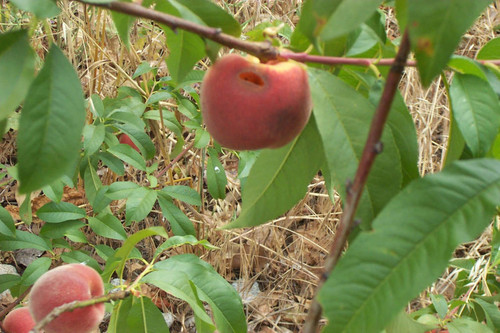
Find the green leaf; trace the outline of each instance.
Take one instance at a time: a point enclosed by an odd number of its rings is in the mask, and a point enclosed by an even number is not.
[[[188,73],[193,70],[194,65],[205,55],[203,40],[198,35],[182,30],[178,29],[174,31],[165,25],[161,25],[167,37],[167,42],[170,52],[169,56],[166,61],[172,79],[176,82],[181,82]],[[162,1],[156,5],[155,9],[165,13],[180,17],[202,24],[200,19],[182,6],[173,2]]]
[[[35,283],[38,278],[46,272],[48,271],[51,265],[52,261],[49,257],[42,257],[36,259],[28,265],[26,269],[23,273],[21,280],[21,285],[26,286],[30,286]]]
[[[15,109],[25,97],[30,84],[33,80],[34,76],[35,57],[29,43],[27,34],[25,30],[20,30],[0,34],[0,120],[6,119]]]
[[[241,300],[235,289],[214,270],[212,266],[198,258],[197,256],[188,254],[171,257],[163,261],[156,263],[154,267],[159,270],[149,274],[145,277],[146,283],[149,279],[154,284],[162,289],[166,285],[170,283],[174,283],[173,279],[169,279],[169,273],[174,272],[183,272],[187,277],[196,287],[200,299],[205,302],[209,303],[212,310],[216,326],[219,332],[223,333],[228,332],[247,332],[246,320]]]
[[[289,144],[281,148],[273,150],[263,150],[257,158],[251,170],[242,194],[242,211],[236,220],[225,226],[225,228],[245,227],[259,225],[279,216],[291,208],[307,193],[307,187],[323,163],[323,152],[320,138],[317,131],[315,117],[311,116],[310,120],[300,135]],[[310,148],[314,145],[314,149]]]
[[[109,332],[132,333],[142,332],[147,333],[169,332],[169,329],[161,312],[155,304],[147,297],[138,297],[130,296],[123,300],[121,300],[115,304],[109,326]]]
[[[205,0],[173,0],[176,2],[186,7],[201,19],[208,26],[219,28],[225,33],[237,37],[239,37],[241,33],[241,28],[239,23],[235,19],[235,18],[213,2]]]
[[[137,68],[133,75],[132,76],[133,79],[135,79],[140,76],[147,73],[151,72],[154,68],[146,61],[143,61]]]
[[[44,194],[51,200],[55,202],[60,202],[62,199],[62,195],[63,197],[65,183],[61,180],[63,179],[59,179],[54,182],[50,184],[43,187],[42,189]]]
[[[489,327],[497,333],[500,328],[500,310],[497,305],[493,303],[493,304],[479,298],[472,300],[479,305],[483,311],[484,311],[487,322],[488,327]]]
[[[143,129],[138,129],[134,126],[127,123],[123,124],[116,124],[115,126],[123,132],[127,134],[133,142],[139,149],[146,159],[150,159],[154,157],[156,150],[154,145],[149,136],[145,133]]]
[[[430,294],[430,297],[432,301],[434,307],[440,318],[443,319],[446,317],[448,310],[448,305],[443,295],[436,294]]]
[[[115,182],[110,185],[109,184],[108,190],[106,193],[107,197],[113,200],[118,200],[128,198],[134,191],[140,187],[141,186],[137,184],[129,181],[123,181],[121,182]]]
[[[192,205],[201,206],[201,201],[200,194],[195,190],[190,187],[181,185],[175,185],[171,186],[166,186],[160,191],[165,194],[174,199],[177,199]]]
[[[328,184],[328,189],[331,194],[333,185],[340,194],[345,200],[346,194],[345,183],[353,179],[363,151],[375,107],[363,96],[338,78],[324,71],[310,69],[310,82],[316,121],[324,148],[327,166],[324,171],[334,184]],[[403,187],[403,181],[407,181],[413,177],[415,171],[411,165],[414,160],[413,151],[414,143],[411,134],[398,146],[397,140],[406,134],[396,129],[399,124],[412,131],[404,113],[402,102],[396,102],[394,108],[395,114],[391,124],[385,126],[382,138],[383,151],[376,159],[369,176],[358,207],[357,218],[361,219],[363,229],[368,228],[372,220],[385,205]],[[407,147],[413,149],[408,151],[402,151]],[[404,162],[406,170],[403,169]]]
[[[169,92],[165,91],[156,91],[148,98],[147,103],[149,105],[151,105],[159,102],[160,101],[167,100],[173,98],[171,94]]]
[[[104,281],[108,281],[115,270],[117,270],[120,278],[123,276],[123,271],[125,264],[126,260],[129,256],[131,252],[135,249],[135,245],[142,240],[148,237],[157,235],[168,239],[168,235],[163,227],[151,227],[146,229],[143,229],[133,234],[125,240],[123,244],[106,263],[106,267],[102,275]]]
[[[85,122],[86,113],[82,90],[79,79],[71,64],[57,46],[53,45],[50,50],[45,60],[45,64],[30,87],[21,115],[17,141],[18,147],[18,168],[20,184],[19,192],[26,193],[38,189],[53,182],[65,174],[71,173],[76,164],[81,143],[81,135]]]
[[[376,11],[382,0],[358,0],[354,1],[350,0],[345,0],[341,1],[331,1],[333,7],[333,3],[338,2],[334,11],[329,16],[325,24],[320,31],[320,38],[326,41],[346,34],[357,28],[362,23],[371,17]]]
[[[182,271],[178,270],[173,270],[171,271],[155,271],[145,276],[142,281],[146,283],[152,284],[170,294],[187,302],[191,307],[196,318],[197,330],[199,327],[199,321],[203,321],[207,325],[203,325],[207,330],[203,332],[213,332],[215,328],[210,317],[206,313],[202,303],[198,296],[196,288],[191,281],[189,275]]]
[[[445,166],[456,160],[460,159],[465,147],[465,142],[463,137],[460,131],[457,123],[454,116],[452,112],[450,115],[450,127],[448,137],[449,135],[446,151],[445,161],[444,164]]]
[[[144,171],[146,171],[146,164],[142,156],[133,148],[126,144],[119,144],[108,148],[108,152],[132,166],[137,169]]]
[[[101,272],[102,270],[98,262],[88,253],[83,251],[74,250],[69,252],[64,252],[61,256],[61,258],[64,262],[69,263],[84,263],[84,264],[89,266],[96,270],[97,272]]]
[[[17,285],[19,285],[21,278],[19,275],[9,274],[1,274],[0,277],[0,293]]]
[[[418,68],[423,85],[428,86],[436,75],[442,71],[459,43],[462,36],[492,0],[463,0],[459,1],[449,0],[442,0],[438,1],[430,0],[422,0],[420,1],[408,1],[408,27],[412,49],[415,53]]]
[[[91,124],[85,125],[83,132],[83,139],[84,137],[83,146],[85,151],[88,156],[93,154],[99,150],[101,146],[104,141],[105,135],[105,125],[101,123],[97,125]]]
[[[447,327],[450,333],[461,333],[465,332],[484,333],[493,333],[493,331],[487,326],[476,321],[474,321],[468,318],[464,317],[465,318],[457,318],[448,323]]]
[[[418,158],[419,154],[418,147],[417,135],[413,119],[409,111],[401,94],[397,91],[392,103],[390,112],[387,120],[387,124],[390,129],[387,134],[391,136],[396,145],[398,159],[401,164],[403,176],[403,188],[411,181],[419,177],[418,164]],[[374,106],[378,104],[383,90],[383,81],[378,81],[370,90],[369,97]]]
[[[470,149],[474,157],[482,157],[488,152],[500,128],[500,105],[498,98],[488,82],[473,75],[468,75],[456,74],[450,88],[450,96],[453,115],[467,145]]]
[[[60,203],[53,202],[49,202],[40,208],[36,213],[38,217],[46,222],[51,223],[57,223],[85,218],[86,214],[85,210],[78,207],[68,202],[58,202]]]
[[[124,174],[124,166],[122,161],[108,152],[102,152],[98,154],[98,158],[102,160],[104,166],[107,166],[111,170],[118,175],[123,176]]]
[[[461,243],[470,241],[479,235],[489,224],[497,206],[500,202],[500,162],[495,160],[478,159],[456,162],[447,167],[441,172],[414,181],[393,198],[373,222],[373,231],[360,233],[340,260],[330,277],[321,289],[318,298],[323,307],[325,316],[330,320],[326,330],[348,332],[379,331],[414,297],[424,288],[436,280],[447,266],[454,249]]]
[[[209,154],[207,162],[206,172],[207,184],[208,190],[214,199],[221,199],[225,198],[226,193],[225,188],[227,184],[227,179],[224,168],[218,158],[218,155],[216,150],[212,148],[208,148],[208,152]]]
[[[29,0],[12,0],[11,2],[17,7],[22,10],[31,12],[36,16],[41,19],[46,18],[51,18],[57,16],[61,11],[54,0],[39,0],[35,1]]]
[[[0,250],[7,251],[13,251],[18,249],[29,248],[52,252],[51,251],[51,248],[44,239],[36,235],[26,231],[16,230],[15,237],[7,236],[0,234]]]
[[[4,208],[0,206],[0,234],[7,235],[5,236],[15,237],[15,232],[16,230],[15,223],[9,212]]]
[[[500,57],[500,37],[495,37],[497,38],[492,39],[486,44],[481,48],[476,57],[477,59],[484,60],[499,59]]]
[[[217,247],[212,245],[206,240],[197,240],[194,235],[188,235],[180,236],[176,235],[169,238],[161,245],[156,249],[154,257],[156,257],[164,251],[171,248],[179,246],[188,244],[189,245],[200,245],[204,246],[207,250],[220,249]]]
[[[182,137],[182,126],[175,117],[175,115],[171,112],[167,110],[163,110],[162,112],[163,118],[163,123],[165,127],[172,131],[178,137]],[[153,110],[145,112],[144,117],[146,119],[156,120],[157,121],[161,123],[160,111],[158,110]]]
[[[453,55],[451,59],[448,64],[448,67],[461,74],[470,74],[475,75],[487,81],[487,78],[480,65],[478,62],[465,56]]]
[[[108,238],[121,240],[125,240],[127,237],[127,235],[120,220],[113,215],[109,213],[98,214],[96,217],[90,217],[88,220],[90,228],[98,235]]]
[[[159,192],[158,201],[164,217],[169,223],[174,235],[180,236],[189,235],[196,235],[196,232],[194,228],[193,224],[189,218],[176,206],[170,201],[162,195],[162,192]]]
[[[61,238],[62,237],[69,234],[73,234],[80,229],[86,225],[80,220],[72,220],[74,221],[69,221],[58,223],[48,223],[44,224],[44,225],[40,231],[40,236],[51,239]]]
[[[157,198],[157,192],[149,188],[144,187],[140,187],[131,193],[127,200],[126,207],[126,222],[129,223],[133,221],[140,221],[144,219],[150,213]]]
[[[126,46],[129,47],[130,41],[129,35],[129,31],[133,24],[135,20],[135,16],[119,13],[111,10],[111,15],[114,24],[118,32],[119,37]],[[122,2],[127,2],[131,3],[133,0],[119,0]]]
[[[428,331],[434,328],[433,326],[427,325],[420,323],[413,319],[404,311],[400,311],[396,317],[385,329],[385,333],[399,333],[403,332],[408,333],[423,333]]]

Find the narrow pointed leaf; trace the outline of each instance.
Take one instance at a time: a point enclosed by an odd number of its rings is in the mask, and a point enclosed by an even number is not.
[[[168,196],[187,203],[192,205],[201,206],[201,199],[199,193],[195,190],[190,187],[186,186],[178,185],[174,185],[172,186],[168,186],[164,187],[161,191]]]
[[[102,275],[104,281],[108,281],[113,273],[113,272],[118,271],[119,276],[122,276],[126,260],[135,248],[135,245],[142,240],[148,237],[153,236],[160,236],[168,239],[168,235],[163,227],[151,227],[149,228],[140,230],[129,237],[127,239],[119,249],[114,253],[112,257],[108,259],[105,269]]]
[[[76,165],[81,144],[81,136],[86,114],[83,93],[78,76],[70,63],[59,48],[53,44],[45,60],[45,64],[32,84],[30,88],[21,114],[18,139],[18,168],[20,184],[20,192],[25,193],[38,189],[53,182],[65,174],[72,173],[71,171]]]
[[[345,187],[346,182],[353,179],[363,151],[375,107],[370,101],[337,77],[325,71],[310,69],[310,81],[314,107],[314,112],[318,128],[324,148],[326,159],[328,178],[344,199],[346,194]],[[415,176],[409,165],[407,170],[404,170],[403,163],[410,165],[413,157],[406,158],[404,154],[412,154],[412,151],[402,151],[395,140],[403,133],[392,132],[391,126],[386,125],[382,136],[383,150],[377,157],[370,174],[357,211],[357,217],[361,219],[363,226],[368,228],[371,221],[385,205],[403,187],[403,180],[407,181]],[[401,119],[394,118],[394,124],[405,123],[404,116],[400,115]],[[409,141],[408,148],[415,144]]]
[[[500,104],[498,98],[488,82],[476,76],[472,75],[455,74],[453,81],[450,88],[450,96],[454,118],[467,145],[471,151],[474,157],[482,157],[488,152],[500,128]]]
[[[1,207],[0,208],[0,234],[2,234],[8,236],[14,237],[16,229],[14,220],[10,214],[5,208]]]
[[[99,214],[99,215],[95,217],[91,217],[88,219],[89,225],[94,232],[98,235],[109,238],[113,239],[124,240],[127,238],[127,235],[120,220],[113,215],[109,213]]]
[[[196,256],[189,254],[175,256],[155,264],[159,274],[166,273],[170,271],[179,271],[185,273],[197,288],[198,294],[201,300],[208,303],[212,310],[218,331],[222,333],[231,332],[246,332],[247,330],[245,315],[243,311],[243,306],[240,297],[234,288],[215,271],[211,265],[203,261]],[[150,273],[155,274],[156,272]]]
[[[167,38],[167,43],[170,53],[166,61],[170,73],[173,80],[178,83],[181,82],[186,75],[193,70],[194,65],[205,55],[204,42],[198,35],[179,29],[174,31],[166,26],[162,26]],[[203,24],[199,18],[198,18],[190,12],[185,11],[181,11],[166,0],[156,4],[156,10],[169,14],[193,21],[196,23]]]
[[[418,68],[422,82],[426,87],[430,84],[433,78],[439,74],[445,67],[452,54],[457,47],[462,36],[492,0],[442,0],[438,1],[430,0],[421,0],[419,1],[408,1],[408,25],[412,48],[415,53]]]
[[[142,156],[134,149],[130,146],[126,144],[119,144],[108,148],[108,152],[115,156],[134,167],[145,172],[146,168],[146,164]]]
[[[109,332],[130,333],[134,333],[138,332],[145,333],[156,333],[163,332],[168,333],[169,329],[161,312],[158,307],[154,304],[150,298],[142,296],[138,297],[131,296],[116,303],[109,326]]]
[[[225,226],[225,228],[230,228],[254,226],[262,224],[281,215],[291,208],[305,195],[308,185],[323,163],[323,153],[320,139],[316,126],[315,117],[311,116],[309,123],[299,136],[289,144],[279,149],[265,150],[260,153],[251,169],[242,194],[242,212],[236,220]]]
[[[330,15],[321,31],[320,37],[324,40],[329,40],[346,34],[358,27],[372,15],[373,15],[382,1],[380,0],[358,0],[354,1],[350,0],[344,0],[339,3],[334,12]]]
[[[131,193],[127,200],[126,207],[126,219],[127,223],[134,221],[140,221],[146,217],[150,213],[157,198],[157,192],[149,188],[144,187],[140,187]]]
[[[207,184],[208,190],[212,197],[216,199],[221,199],[225,198],[226,192],[227,179],[224,168],[219,160],[218,155],[216,150],[210,147],[208,150],[209,155],[208,157],[206,169],[207,175]]]
[[[361,232],[348,249],[319,293],[319,300],[330,323],[325,331],[344,332],[359,332],[372,331],[377,332],[383,329],[409,301],[428,285],[435,281],[446,268],[454,250],[461,243],[473,240],[489,225],[494,214],[496,206],[500,204],[500,161],[488,159],[457,161],[438,173],[415,180],[399,193],[384,209],[373,222],[373,230],[369,232]]]
[[[30,46],[27,34],[25,30],[21,30],[0,34],[0,120],[7,118],[23,100],[34,77],[35,56],[33,51]]]
[[[194,228],[193,224],[189,218],[175,205],[168,199],[164,197],[163,193],[159,191],[158,201],[164,217],[168,221],[173,232],[177,236],[192,235],[196,235],[196,232]]]
[[[74,205],[68,202],[58,202],[60,203],[53,202],[49,202],[36,211],[36,215],[41,219],[47,222],[52,223],[56,223],[79,219],[84,218],[86,214],[85,210]]]
[[[19,249],[27,248],[38,249],[44,251],[51,251],[51,248],[44,239],[36,235],[29,232],[20,230],[16,230],[15,237],[7,236],[0,234],[0,250],[5,251],[11,251]]]

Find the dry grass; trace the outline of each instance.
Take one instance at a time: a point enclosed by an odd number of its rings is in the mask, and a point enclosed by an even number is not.
[[[166,255],[185,252],[194,252],[213,265],[217,271],[229,281],[242,279],[249,288],[256,281],[261,291],[256,299],[246,304],[246,309],[250,332],[297,332],[302,324],[318,279],[317,274],[331,245],[336,223],[341,213],[341,204],[337,198],[334,204],[330,201],[322,179],[318,176],[312,182],[304,199],[283,217],[260,227],[242,230],[220,231],[215,228],[229,222],[240,210],[240,187],[236,176],[237,159],[229,153],[222,158],[229,181],[226,200],[214,200],[205,195],[205,204],[200,211],[186,205],[180,206],[200,230],[200,235],[222,250],[208,252],[199,248],[179,247]],[[124,85],[139,89],[146,97],[151,93],[143,82],[132,80],[131,75],[143,60],[160,68],[159,76],[168,73],[163,61],[168,55],[163,33],[149,22],[139,22],[133,27],[130,51],[121,45],[108,14],[98,9],[91,9],[89,15],[84,15],[80,6],[64,1],[64,9],[60,19],[53,22],[52,35],[47,35],[45,30],[36,31],[32,44],[41,59],[45,56],[50,40],[55,39],[62,45],[69,59],[77,69],[87,96],[97,92],[102,98],[116,96],[117,88]],[[421,174],[440,170],[445,152],[449,127],[449,108],[441,79],[437,79],[428,89],[422,89],[415,68],[408,68],[400,88],[416,124],[420,149],[419,164]],[[293,26],[299,21],[296,11],[302,0],[224,1],[218,2],[232,13],[247,30],[264,21],[279,19]],[[492,7],[478,21],[465,37],[458,53],[474,58],[478,49],[494,36],[493,27],[500,22],[499,12]],[[193,149],[177,163],[172,174],[168,174],[159,181],[165,184],[172,180],[198,188],[202,179],[203,161],[202,151]],[[186,305],[155,290],[147,290],[164,310],[171,311],[177,320],[172,331],[188,331],[190,311]],[[489,253],[488,240],[492,234],[490,229],[475,242],[463,245],[457,252],[460,256],[485,260]],[[153,126],[155,143],[160,153],[157,158],[161,168],[169,163],[175,140],[167,133]],[[0,144],[0,163],[15,165],[15,133],[10,132]],[[450,269],[429,291],[448,294],[458,271]],[[163,224],[158,211],[154,211],[147,219],[132,226],[128,231],[132,233],[144,227]],[[1,189],[0,202],[16,205],[15,184],[10,184]],[[141,243],[141,250],[147,259],[158,244],[156,239]],[[20,22],[29,26],[28,18],[12,11],[16,18],[4,19],[3,22]],[[417,308],[430,303],[425,293],[411,305]],[[118,179],[109,172],[103,169],[103,183],[110,183]],[[129,168],[126,178],[141,182],[141,175]],[[97,242],[119,247],[116,242],[109,242],[86,231]],[[133,278],[135,270],[142,268],[139,264],[129,266],[129,279]],[[392,13],[388,13],[388,30],[395,26]],[[174,111],[176,106],[168,100],[163,106]],[[9,30],[9,25],[4,23],[0,30]],[[193,135],[187,135],[186,142],[192,141]],[[481,280],[481,274],[477,274],[477,281]]]

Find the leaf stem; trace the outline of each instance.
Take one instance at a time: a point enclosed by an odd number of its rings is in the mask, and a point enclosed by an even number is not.
[[[381,138],[384,126],[386,121],[405,66],[410,49],[410,44],[407,30],[403,36],[401,44],[392,66],[388,75],[382,95],[372,120],[369,132],[355,177],[353,182],[347,185],[346,197],[343,214],[337,228],[331,249],[326,259],[323,271],[320,275],[320,280],[316,290],[319,291],[336,265],[346,244],[349,235],[355,224],[355,214],[367,179],[372,166],[377,155],[382,152],[382,145]],[[318,326],[322,311],[321,306],[316,297],[311,304],[304,328],[304,333],[313,333],[317,331]]]

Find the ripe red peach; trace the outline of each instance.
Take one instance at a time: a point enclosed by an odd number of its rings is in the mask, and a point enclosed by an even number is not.
[[[103,281],[99,274],[93,269],[83,264],[68,264],[52,269],[41,276],[35,283],[30,293],[29,302],[29,307],[33,317],[37,323],[41,320],[55,308],[66,303],[87,300],[93,297],[102,296],[104,292]],[[85,333],[93,331],[99,324],[102,320],[104,315],[104,304],[100,303],[88,307],[76,309],[70,312],[65,312],[50,322],[44,329],[46,333]]]
[[[2,324],[4,329],[8,333],[29,333],[31,329],[35,326],[35,322],[32,317],[28,308],[29,307],[20,307],[22,308],[17,308],[8,313]]]
[[[237,150],[252,150],[264,148],[278,148],[293,140],[304,128],[310,116],[312,105],[307,73],[303,65],[293,61],[274,61],[263,63],[234,54],[219,58],[215,63],[206,73],[202,83],[201,92],[201,110],[207,129],[217,142],[226,147]]]
[[[127,134],[123,133],[119,136],[119,142],[123,144],[126,144],[130,146],[138,152],[140,153],[140,151],[139,149]]]

